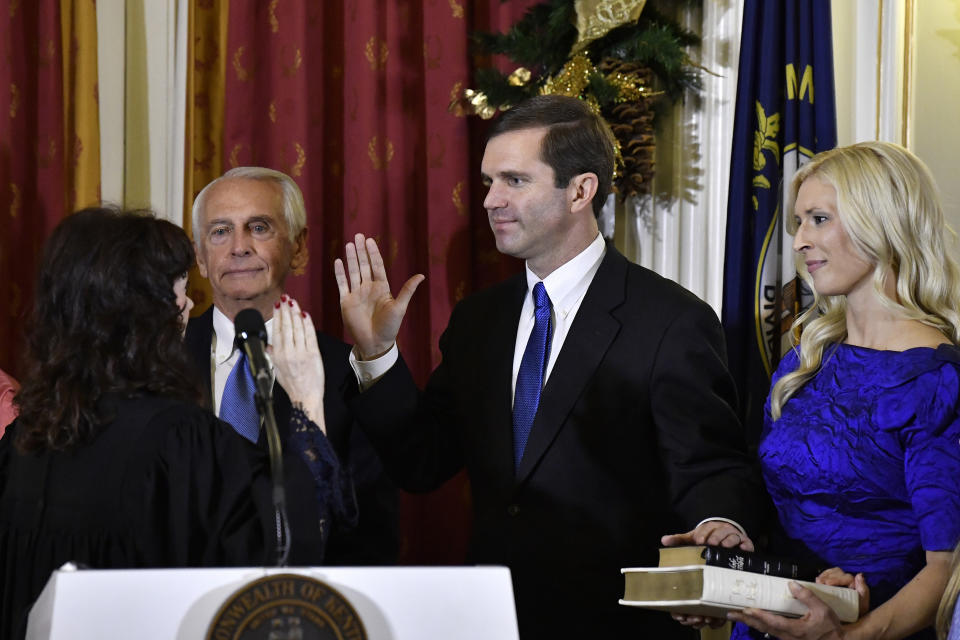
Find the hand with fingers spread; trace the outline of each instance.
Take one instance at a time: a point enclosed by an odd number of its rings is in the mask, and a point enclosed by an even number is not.
[[[395,342],[401,323],[414,292],[425,277],[420,274],[412,276],[401,288],[396,298],[392,296],[383,261],[376,243],[373,239],[357,234],[353,243],[346,243],[346,270],[341,259],[335,261],[335,275],[339,291],[341,310],[344,324],[354,339],[360,360],[372,360],[389,351]]]
[[[323,401],[325,373],[317,342],[316,333],[311,317],[301,310],[297,302],[285,294],[275,306],[273,318],[275,323],[273,341],[268,348],[276,373],[277,381],[289,396],[292,403],[301,406],[306,416],[326,433],[323,411]]]
[[[706,520],[687,533],[666,535],[661,538],[661,543],[665,546],[696,545],[714,545],[729,548],[736,546],[745,551],[754,551],[754,545],[751,539],[730,523],[722,520]],[[727,621],[722,618],[681,614],[672,614],[673,619],[684,625],[699,628],[706,626],[717,628]]]

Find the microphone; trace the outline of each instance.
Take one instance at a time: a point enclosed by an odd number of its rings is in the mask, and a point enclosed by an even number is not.
[[[265,347],[267,340],[267,334],[263,318],[259,311],[249,307],[238,312],[235,318],[235,345],[245,353],[257,387],[257,392],[268,400],[272,398],[272,384],[269,365],[266,358]]]
[[[245,353],[256,385],[255,397],[257,409],[262,419],[268,445],[272,484],[272,498],[274,507],[277,567],[286,566],[291,544],[291,535],[287,513],[283,467],[279,434],[273,410],[272,397],[272,382],[270,368],[266,357],[265,346],[267,342],[267,334],[264,321],[260,312],[252,307],[237,313],[235,319],[235,345]]]

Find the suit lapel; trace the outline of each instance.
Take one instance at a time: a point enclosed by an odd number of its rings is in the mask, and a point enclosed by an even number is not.
[[[189,320],[184,339],[184,343],[189,356],[198,374],[206,407],[212,408],[211,351],[213,328],[213,306],[210,306],[203,314]]]
[[[517,484],[524,482],[556,437],[582,392],[589,382],[620,330],[621,325],[611,312],[624,301],[627,260],[608,243],[604,258],[587,291],[541,395],[541,399],[524,454],[516,474]]]
[[[503,478],[506,482],[503,489],[509,489],[514,477],[512,412],[512,373],[518,323],[527,288],[525,273],[509,281],[504,293],[493,301],[496,311],[489,320],[491,352],[480,360],[490,363],[485,377],[490,383],[487,399],[483,404],[486,414],[481,421],[489,429],[483,446],[490,451],[489,463],[493,466],[494,477]]]

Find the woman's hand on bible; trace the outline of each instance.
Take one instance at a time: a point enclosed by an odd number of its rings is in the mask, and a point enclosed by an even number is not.
[[[846,636],[843,625],[833,610],[808,589],[795,582],[790,582],[788,586],[793,596],[807,606],[808,610],[801,618],[789,618],[759,609],[747,608],[740,611],[732,611],[727,614],[728,619],[737,622],[741,622],[761,632],[783,640],[839,640]]]
[[[323,412],[323,401],[325,373],[317,342],[315,329],[311,317],[301,310],[297,302],[285,294],[275,306],[273,343],[267,349],[271,357],[278,382],[288,394],[292,403],[301,407],[308,418],[326,434]]]
[[[822,572],[818,575],[815,581],[820,584],[853,588],[859,593],[859,616],[864,616],[869,610],[870,593],[864,576],[861,572],[855,575],[846,572],[842,569],[838,567],[833,567]]]

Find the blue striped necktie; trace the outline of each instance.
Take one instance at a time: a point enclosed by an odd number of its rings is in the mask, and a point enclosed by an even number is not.
[[[544,374],[549,357],[552,335],[551,302],[542,283],[534,285],[533,296],[535,307],[535,323],[524,352],[518,372],[515,390],[513,411],[514,451],[515,468],[519,467],[539,404]]]
[[[228,376],[222,397],[220,411],[220,418],[224,421],[230,423],[239,434],[255,444],[259,436],[260,417],[256,408],[255,395],[255,384],[245,353],[241,351],[240,357]]]

